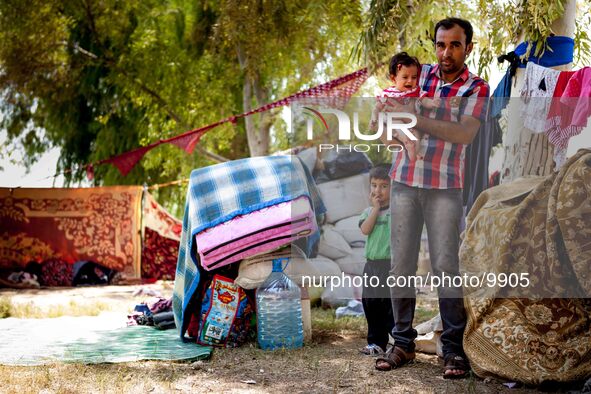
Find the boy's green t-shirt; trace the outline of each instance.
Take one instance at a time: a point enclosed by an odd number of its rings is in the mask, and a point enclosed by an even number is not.
[[[368,236],[365,247],[365,257],[369,260],[388,260],[391,258],[390,239],[390,226],[391,222],[389,206],[385,208],[381,208],[377,219],[372,231]],[[369,215],[372,208],[369,207],[360,214],[359,227]]]

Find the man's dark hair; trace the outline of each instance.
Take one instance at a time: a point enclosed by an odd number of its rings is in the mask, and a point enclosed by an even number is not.
[[[421,67],[419,61],[416,57],[412,57],[405,52],[401,52],[396,54],[391,58],[389,66],[389,74],[396,76],[398,71],[401,66],[406,66],[408,67],[413,65],[417,66],[419,72]]]
[[[370,181],[372,180],[370,179],[390,180],[389,173],[388,169],[384,166],[375,166],[370,170],[369,175]]]
[[[436,24],[434,32],[434,40],[435,42],[437,32],[440,27],[446,30],[453,28],[455,25],[459,26],[463,29],[466,36],[466,46],[472,42],[473,34],[473,28],[470,22],[459,18],[452,17],[441,20]]]

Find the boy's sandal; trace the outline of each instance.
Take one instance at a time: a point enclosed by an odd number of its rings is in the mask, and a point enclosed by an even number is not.
[[[395,346],[388,349],[384,356],[376,358],[376,362],[375,369],[382,371],[389,371],[393,369],[399,368],[406,364],[415,359],[415,352],[407,352],[399,347]],[[389,366],[380,366],[379,363],[385,363]]]
[[[360,353],[370,356],[376,356],[380,354],[384,353],[384,350],[379,346],[375,344],[369,344],[361,349],[360,348]]]
[[[470,367],[467,359],[466,358],[453,353],[450,353],[444,357],[444,370],[443,379],[460,379],[464,378],[468,375],[470,371]],[[456,370],[463,371],[459,374],[448,373],[446,372]]]

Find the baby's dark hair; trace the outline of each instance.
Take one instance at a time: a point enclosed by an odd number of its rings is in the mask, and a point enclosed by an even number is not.
[[[390,180],[389,173],[388,169],[384,166],[375,166],[370,170],[369,175],[370,181],[372,180],[370,179]]]
[[[401,66],[410,66],[415,65],[418,69],[420,73],[421,66],[419,61],[416,57],[412,57],[405,52],[401,52],[396,54],[391,58],[389,66],[389,71],[390,75],[396,76]]]

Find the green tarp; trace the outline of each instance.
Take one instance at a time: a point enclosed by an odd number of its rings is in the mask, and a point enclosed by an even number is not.
[[[189,361],[208,358],[211,354],[212,348],[198,345],[194,343],[183,343],[175,329],[161,331],[152,327],[140,326],[125,327],[125,315],[104,314],[96,317],[65,317],[50,319],[18,319],[14,318],[0,319],[0,364],[9,365],[39,365],[57,362],[92,364],[126,362],[142,360],[182,360]]]

